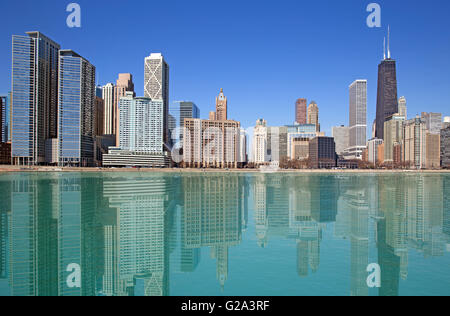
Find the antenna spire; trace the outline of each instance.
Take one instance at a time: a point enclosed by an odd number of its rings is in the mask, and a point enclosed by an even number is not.
[[[392,58],[391,57],[390,46],[390,27],[388,24],[388,59]]]
[[[383,48],[383,60],[386,60],[386,37],[384,37]]]

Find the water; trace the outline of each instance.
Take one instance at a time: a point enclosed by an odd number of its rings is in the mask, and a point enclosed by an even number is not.
[[[217,295],[374,295],[450,295],[450,176],[445,174],[371,175],[215,174],[96,173],[0,174],[0,295],[174,295],[178,296]],[[368,288],[366,267],[372,263],[380,264],[381,272],[381,288]]]

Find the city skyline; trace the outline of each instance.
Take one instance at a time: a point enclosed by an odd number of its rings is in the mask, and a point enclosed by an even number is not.
[[[159,34],[152,33],[152,39],[139,43],[133,52],[119,59],[117,53],[98,48],[104,40],[95,35],[104,25],[93,32],[91,15],[99,9],[98,4],[80,3],[83,10],[83,27],[78,30],[53,28],[51,23],[35,17],[26,25],[16,21],[7,24],[0,32],[7,47],[11,34],[20,34],[26,31],[37,29],[61,44],[63,49],[75,49],[97,67],[97,83],[115,82],[118,73],[131,73],[135,77],[136,95],[143,96],[142,58],[154,51],[163,53],[172,67],[170,100],[191,100],[199,106],[204,118],[213,103],[217,87],[224,87],[231,104],[228,117],[240,121],[244,127],[251,126],[258,117],[270,118],[268,125],[279,125],[292,124],[296,110],[291,106],[297,99],[305,96],[318,102],[321,112],[321,129],[331,136],[331,127],[347,123],[346,115],[333,110],[338,106],[343,109],[347,108],[345,88],[357,78],[366,78],[368,82],[368,123],[374,119],[376,98],[376,69],[373,65],[382,59],[381,49],[388,23],[391,24],[391,52],[398,62],[399,95],[406,96],[411,117],[422,112],[423,103],[429,105],[431,112],[445,112],[450,97],[445,89],[437,89],[449,80],[440,76],[423,83],[418,74],[425,69],[429,72],[438,68],[431,61],[422,59],[417,63],[425,46],[441,63],[439,67],[446,67],[449,61],[440,57],[449,48],[447,43],[424,43],[420,45],[409,41],[405,27],[412,28],[411,24],[393,18],[395,11],[406,11],[411,18],[420,13],[429,14],[428,9],[415,4],[408,8],[401,8],[400,4],[381,2],[383,13],[383,24],[381,29],[369,29],[365,24],[366,13],[364,5],[354,2],[347,4],[337,4],[325,2],[330,10],[319,10],[316,4],[286,4],[294,10],[307,10],[313,18],[319,18],[326,29],[330,22],[324,22],[334,8],[339,12],[351,11],[356,17],[346,22],[337,23],[342,33],[336,40],[313,28],[310,34],[306,34],[303,24],[289,29],[283,40],[303,38],[310,44],[314,43],[320,47],[331,45],[339,40],[343,41],[350,52],[340,66],[334,61],[342,55],[341,51],[336,52],[336,57],[321,51],[307,58],[309,65],[305,63],[306,55],[297,49],[295,56],[291,51],[290,42],[284,40],[277,50],[283,55],[283,64],[290,63],[288,70],[283,70],[283,80],[274,84],[275,90],[266,88],[273,80],[259,79],[262,65],[268,53],[263,52],[250,61],[250,54],[253,50],[248,47],[238,46],[243,58],[227,60],[225,53],[232,52],[233,44],[238,44],[243,39],[230,37],[235,31],[229,31],[220,24],[207,20],[212,27],[206,34],[200,34],[205,43],[195,47],[198,41],[194,39],[183,51],[193,48],[192,53],[179,55],[176,50],[179,46],[161,38],[170,31],[163,31]],[[212,36],[213,31],[232,46],[210,60],[204,58],[214,46],[216,36]],[[0,92],[7,93],[10,88],[10,70],[0,77]],[[0,53],[0,66],[4,69],[10,69],[8,51]],[[232,3],[222,9],[239,17],[248,11],[250,5],[246,4],[240,14],[232,12]],[[441,23],[426,27],[421,23],[416,23],[414,30],[423,32],[433,27],[442,27]],[[295,71],[301,71],[308,80],[294,79]],[[354,39],[349,40],[345,34],[350,28],[357,34]],[[204,62],[195,66],[199,69],[191,77],[193,65],[200,57]],[[36,10],[46,9],[57,14],[57,10],[43,5]],[[203,9],[206,13],[215,8],[212,4]],[[280,70],[272,69],[274,77],[281,75]],[[140,30],[136,27],[131,37],[138,36]],[[267,8],[262,4],[261,15],[266,14]],[[257,40],[261,33],[251,29],[248,35],[256,32]],[[280,20],[276,19],[276,29],[282,27]],[[188,27],[196,32],[198,23]],[[361,40],[365,47],[354,48]],[[261,113],[255,117],[253,112],[256,107]],[[243,63],[248,63],[248,67],[236,68]],[[242,79],[239,75],[243,70],[247,76]],[[236,61],[236,66],[229,67],[231,60]],[[82,38],[89,41],[90,45],[83,44]],[[176,9],[176,13],[183,7],[180,3]],[[257,24],[265,30],[265,23]],[[221,77],[213,68],[220,69]],[[449,6],[447,2],[442,2],[443,7]],[[15,4],[7,4],[13,10]],[[107,10],[119,10],[120,6]],[[238,25],[243,24],[242,20],[238,19]],[[67,17],[63,11],[60,16]],[[179,40],[175,35],[173,42]],[[369,135],[371,126],[367,126]]]

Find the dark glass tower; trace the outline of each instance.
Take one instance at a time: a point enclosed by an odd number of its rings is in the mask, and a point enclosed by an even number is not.
[[[390,58],[387,58],[382,61],[378,68],[378,83],[377,102],[376,125],[376,137],[380,139],[384,139],[384,123],[386,119],[394,114],[398,113],[397,81],[396,76],[396,61]]]

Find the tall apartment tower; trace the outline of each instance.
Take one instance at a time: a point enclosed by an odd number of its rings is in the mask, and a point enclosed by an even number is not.
[[[421,116],[422,120],[424,120],[426,124],[427,129],[429,133],[439,135],[442,128],[442,114],[440,113],[429,113],[423,112]]]
[[[267,147],[268,135],[267,123],[264,119],[259,119],[256,123],[253,134],[253,162],[256,164],[262,164],[268,162],[267,155],[268,145]]]
[[[0,143],[5,143],[6,141],[7,136],[6,119],[7,114],[6,113],[6,108],[7,102],[6,97],[0,96]]]
[[[216,97],[216,120],[219,121],[227,121],[227,98],[224,94],[223,89],[221,89],[218,97]]]
[[[399,105],[399,109],[398,111],[399,115],[405,118],[406,121],[407,119],[407,102],[405,97],[403,96],[399,99],[398,103]]]
[[[314,101],[312,101],[309,106],[307,112],[307,124],[315,125],[316,127],[316,132],[320,132],[319,115],[319,109],[317,103]]]
[[[94,146],[95,128],[96,124],[95,119],[95,100],[96,96],[95,75],[96,69],[87,60],[71,50],[60,50],[59,65],[58,122],[58,144],[59,148],[58,153],[59,165],[80,166],[92,166],[94,162]]]
[[[388,39],[388,52],[387,59],[385,52],[383,61],[378,65],[378,81],[377,98],[376,121],[376,137],[379,139],[384,139],[384,124],[385,120],[398,112],[398,97],[397,90],[396,61],[391,58],[389,43],[389,37]]]
[[[298,99],[296,102],[296,116],[295,123],[302,125],[307,124],[307,100],[305,99]]]
[[[356,80],[349,87],[349,133],[349,151],[358,159],[362,159],[362,151],[366,148],[367,136],[367,80]]]
[[[163,100],[163,127],[164,141],[167,145],[169,141],[168,119],[169,109],[169,67],[161,53],[152,53],[150,56],[145,58],[144,88],[144,97],[149,98],[155,101],[158,100]]]
[[[12,114],[12,155],[14,164],[29,164],[36,165],[45,162],[45,140],[57,137],[58,69],[58,58],[60,45],[39,32],[28,32],[26,36],[13,35],[12,40],[12,104],[11,108]]]
[[[103,129],[104,135],[114,135],[115,130],[114,127],[115,123],[114,112],[114,107],[115,109],[114,102],[115,98],[114,95],[115,91],[115,87],[113,83],[109,83],[102,87],[102,97],[104,101],[104,125]]]
[[[114,88],[114,104],[113,115],[114,119],[113,124],[113,132],[112,134],[116,135],[116,146],[119,146],[119,141],[120,143],[119,136],[120,132],[119,130],[120,126],[119,105],[120,98],[124,97],[127,92],[132,92],[135,97],[134,89],[134,85],[132,75],[128,73],[119,74],[118,79]]]

